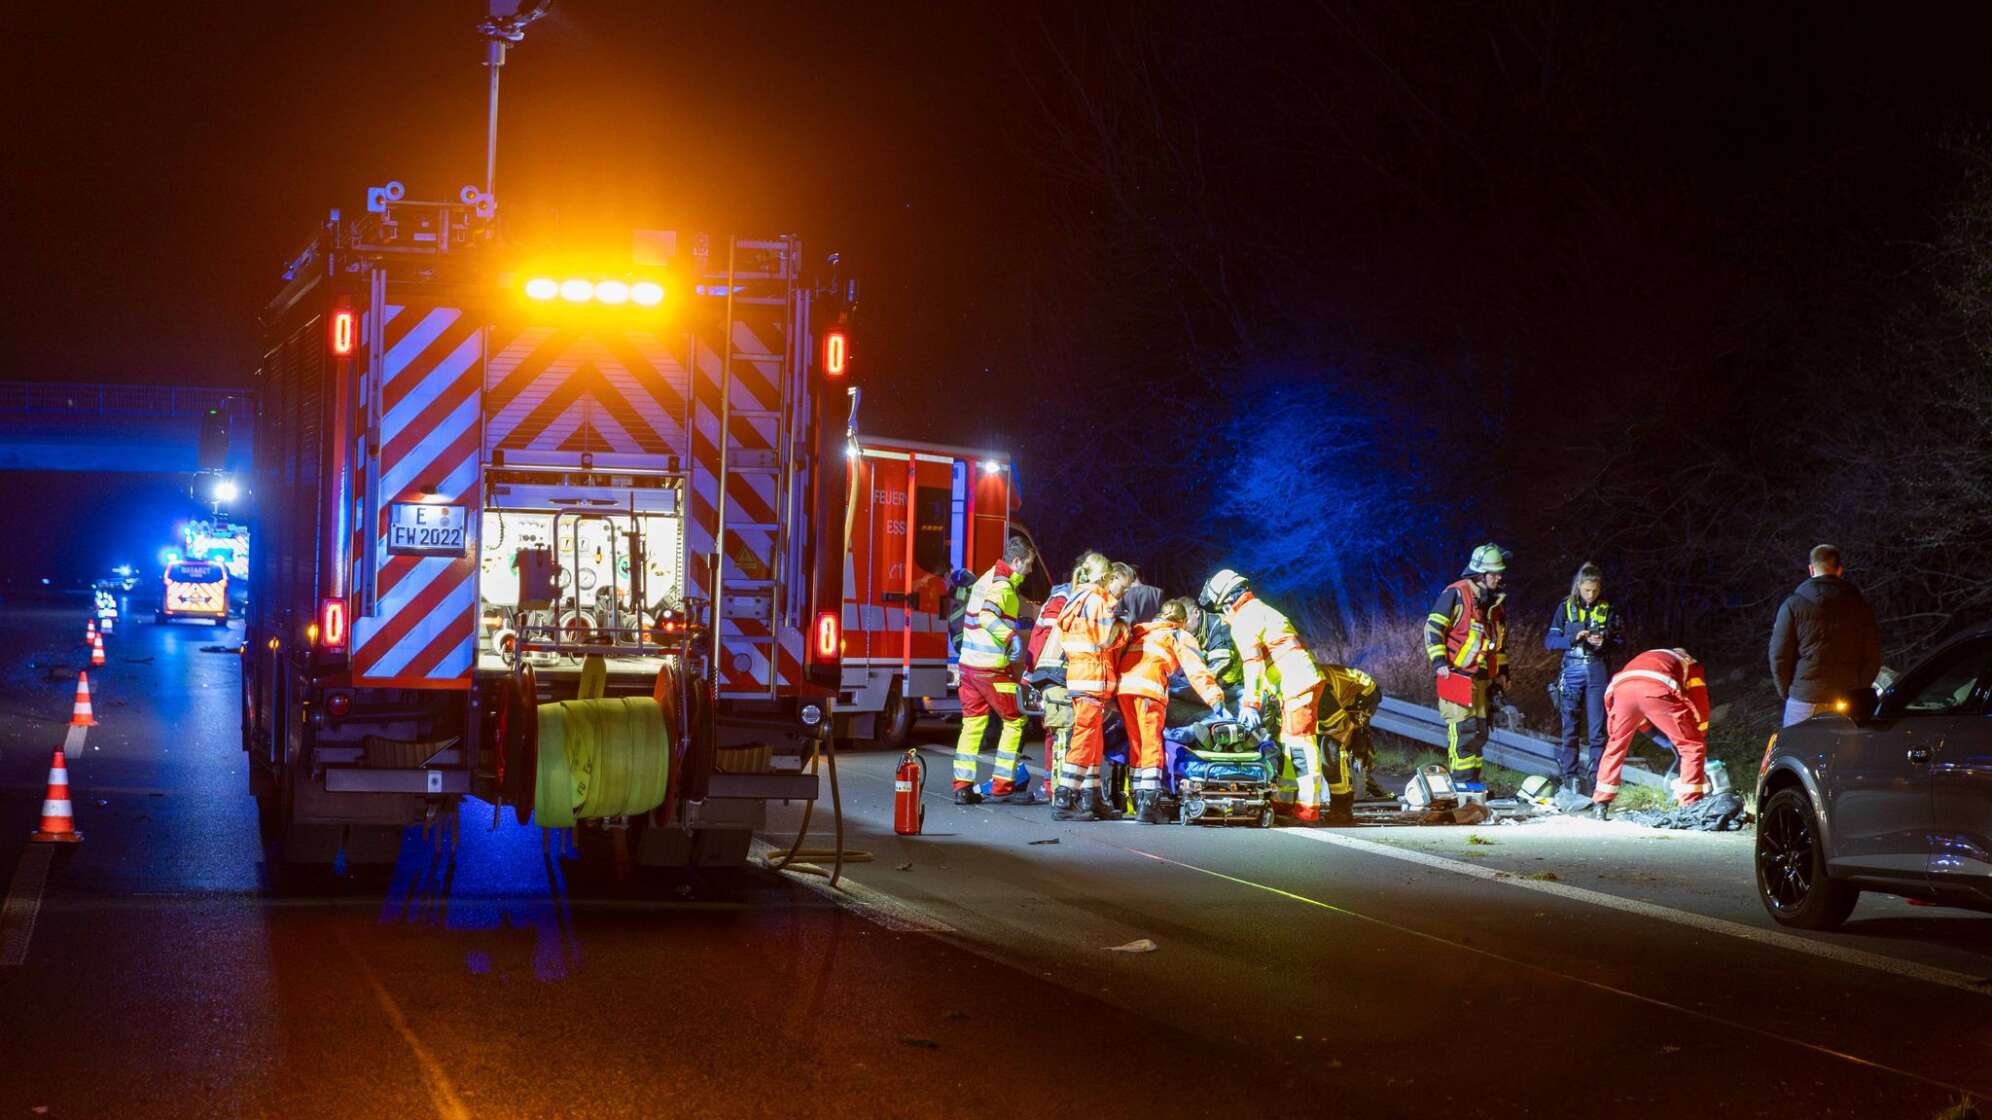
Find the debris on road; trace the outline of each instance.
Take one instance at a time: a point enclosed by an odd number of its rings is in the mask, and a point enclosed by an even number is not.
[[[1108,947],[1106,951],[1129,953],[1146,953],[1155,951],[1160,947],[1153,941],[1146,938],[1141,938],[1118,946]]]
[[[909,861],[896,866],[896,870],[903,871],[909,871],[914,867],[913,863]]]
[[[1493,841],[1475,833],[1468,836],[1465,842],[1470,845],[1484,845],[1489,846],[1493,845]]]
[[[1052,845],[1056,845],[1060,843],[1059,838],[1051,838],[1028,841],[1029,846]]]
[[[1559,876],[1553,871],[1544,870],[1528,874],[1524,877],[1529,880],[1554,882],[1559,881]]]

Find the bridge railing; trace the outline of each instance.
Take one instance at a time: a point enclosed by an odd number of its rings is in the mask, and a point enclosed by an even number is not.
[[[254,396],[246,391],[212,387],[109,384],[86,384],[59,382],[0,382],[0,413],[162,417],[200,417],[213,407],[227,407],[232,421],[246,421],[254,417]]]

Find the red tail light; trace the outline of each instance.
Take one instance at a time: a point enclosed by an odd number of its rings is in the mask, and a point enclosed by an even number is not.
[[[329,649],[344,649],[347,639],[347,622],[346,605],[344,599],[326,599],[321,602],[319,617],[319,640],[322,647]]]
[[[336,356],[344,357],[352,355],[355,349],[357,329],[356,314],[352,309],[340,308],[333,311],[330,328],[330,351]]]
[[[811,646],[812,658],[819,663],[835,662],[839,657],[841,650],[840,620],[836,612],[824,611],[817,616],[813,630]]]
[[[848,363],[848,338],[843,330],[832,330],[825,333],[823,345],[823,364],[825,375],[831,378],[840,378],[845,374]]]

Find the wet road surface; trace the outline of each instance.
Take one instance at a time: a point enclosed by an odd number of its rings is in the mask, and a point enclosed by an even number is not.
[[[240,631],[134,623],[109,642],[110,664],[92,673],[98,722],[69,768],[84,844],[53,852],[21,963],[0,965],[0,1116],[702,1116],[1675,1115],[1696,1107],[1738,1116],[1927,1116],[1964,1092],[1992,1096],[1992,919],[1869,897],[1841,936],[1798,937],[1773,928],[1750,892],[1747,836],[1660,835],[1626,826],[1582,824],[1318,833],[1053,823],[1044,807],[953,807],[931,792],[926,836],[896,838],[889,825],[891,753],[848,753],[839,760],[847,847],[871,852],[840,896],[809,875],[616,876],[471,802],[453,861],[412,828],[393,869],[273,884],[263,862],[239,744],[236,657]],[[61,741],[82,656],[80,610],[0,611],[0,869],[22,887],[50,748]],[[808,844],[830,844],[828,803],[819,806]],[[798,815],[783,811],[766,838],[785,845]],[[1109,951],[1145,937],[1154,952]]]

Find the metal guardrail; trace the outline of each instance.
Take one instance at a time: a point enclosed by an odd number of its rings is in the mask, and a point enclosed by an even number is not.
[[[57,382],[0,382],[0,413],[57,414],[95,416],[201,417],[211,408],[227,407],[232,420],[253,420],[255,403],[250,391],[205,387],[92,384]]]
[[[1554,757],[1555,741],[1540,735],[1495,728],[1483,753],[1491,762],[1520,772],[1554,777],[1559,773]],[[1374,728],[1441,748],[1447,745],[1446,725],[1438,711],[1386,697],[1371,722]],[[1666,790],[1665,778],[1629,764],[1622,773],[1627,784]]]

